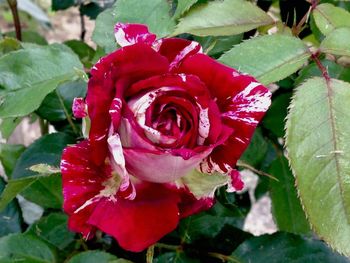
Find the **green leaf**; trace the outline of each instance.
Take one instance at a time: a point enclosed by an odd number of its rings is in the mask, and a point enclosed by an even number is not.
[[[114,27],[117,22],[142,23],[147,25],[150,31],[156,34],[158,38],[164,37],[172,32],[175,25],[169,14],[170,10],[170,7],[166,0],[145,0],[141,1],[137,0],[118,0],[113,6],[112,8],[106,10],[99,15],[96,20],[96,24],[92,38],[94,42],[100,46],[105,48],[106,52],[114,51],[117,47],[114,35]]]
[[[291,98],[291,92],[281,94],[274,98],[273,98],[271,106],[266,113],[266,114],[263,120],[263,124],[265,128],[269,130],[273,133],[278,137],[283,137],[285,132],[284,130],[285,122],[284,122],[287,115],[287,111]]]
[[[343,27],[345,28],[340,28],[336,29],[329,34],[327,36],[322,42],[320,46],[320,50],[325,53],[327,53],[335,55],[346,56],[350,56],[350,27]]]
[[[310,53],[305,45],[300,39],[285,35],[267,35],[248,40],[236,46],[222,56],[219,60],[221,62],[235,68],[244,73],[250,74],[257,78],[261,82],[266,85],[284,78],[297,71],[307,61],[310,56]]]
[[[5,139],[7,140],[10,137],[14,130],[17,126],[22,120],[22,118],[18,117],[14,118],[6,118],[1,120],[0,127],[0,136]]]
[[[26,149],[18,160],[12,175],[12,179],[23,179],[37,175],[37,173],[29,169],[31,166],[39,164],[47,164],[55,167],[59,167],[62,151],[67,145],[75,142],[75,138],[63,133],[55,133],[53,134],[46,135],[37,140]],[[25,198],[46,208],[61,208],[62,202],[62,193],[61,176],[42,176],[29,187],[22,194]]]
[[[310,232],[309,224],[307,221],[296,192],[293,174],[289,168],[288,161],[283,155],[273,162],[270,167],[268,172],[278,180],[270,180],[270,194],[272,201],[272,211],[279,230],[289,232],[296,234],[306,234]]]
[[[20,208],[16,200],[14,200],[6,206],[6,207],[2,212],[0,209],[0,237],[13,233],[21,232],[22,217]],[[2,193],[6,185],[3,179],[0,176],[0,194]]]
[[[180,17],[192,7],[198,0],[178,0],[176,9],[175,13],[173,17],[174,19],[178,19]]]
[[[333,5],[328,3],[323,4],[319,5],[313,10],[313,16],[316,24],[319,30],[325,35],[327,35],[333,31],[334,29],[342,27],[350,27],[350,13],[348,12],[344,9]]]
[[[192,258],[187,255],[182,251],[177,251],[179,252],[168,252],[161,255],[154,259],[153,263],[170,263],[168,262],[175,263],[200,263],[199,259],[193,258]]]
[[[333,78],[350,82],[350,68],[346,68],[334,62],[329,60],[324,59],[322,60],[321,61],[322,65],[327,68],[328,74]],[[322,77],[322,73],[316,63],[310,63],[310,64],[300,70],[298,78],[295,81],[295,85],[298,86],[308,79],[312,77],[318,76]]]
[[[73,81],[64,83],[59,85],[57,89],[46,96],[39,108],[36,112],[41,117],[51,122],[66,120],[66,112],[72,117],[72,105],[74,97],[85,97],[87,88],[87,83],[82,80]]]
[[[1,143],[0,146],[0,160],[3,167],[7,176],[9,177],[11,175],[17,161],[17,160],[25,149],[26,148],[22,145],[18,145],[6,144]]]
[[[50,25],[50,20],[46,14],[37,4],[30,0],[19,0],[21,1],[17,1],[17,5],[18,9],[27,13],[37,20],[38,21],[47,25]]]
[[[17,39],[9,37],[5,37],[4,39],[0,40],[0,57],[12,51],[15,51],[21,49],[21,44]]]
[[[68,221],[67,215],[60,213],[51,213],[46,217],[42,218],[37,222],[30,226],[30,227],[26,232],[26,234],[32,235],[36,236],[62,250],[74,241],[75,233],[69,231],[67,227],[67,219]]]
[[[240,259],[242,262],[257,263],[265,262],[274,263],[288,262],[299,263],[309,263],[313,262],[332,263],[345,263],[350,261],[347,258],[335,253],[321,241],[292,234],[280,232],[270,235],[265,235],[249,239],[243,243],[234,251],[233,255]]]
[[[21,178],[23,179],[9,180],[8,182],[5,189],[0,197],[0,212],[5,209],[5,208],[16,196],[18,194],[30,186],[36,181],[39,179],[39,176],[30,176],[32,177]]]
[[[51,263],[56,262],[54,253],[50,249],[44,242],[34,237],[21,234],[13,234],[0,238],[0,262],[3,263],[17,262],[34,263]]]
[[[255,130],[255,131],[251,141],[248,147],[244,152],[240,159],[245,162],[255,167],[263,161],[266,155],[268,148],[268,144],[262,134],[262,132],[260,128],[259,128]]]
[[[89,68],[93,65],[92,62],[91,62],[95,54],[95,50],[85,43],[85,42],[77,40],[68,40],[70,41],[65,41],[64,44],[71,48],[79,57],[79,58],[84,65],[85,67]]]
[[[96,250],[94,251],[86,251],[78,254],[71,258],[68,262],[69,263],[97,263],[95,262],[104,263],[109,263],[117,259],[117,257],[113,255],[106,252]]]
[[[251,3],[243,0],[225,0],[221,1],[211,1],[194,7],[182,18],[180,20],[173,35],[176,35],[184,33],[189,33],[200,36],[218,36],[239,34],[261,26],[273,23],[273,20],[263,11]]]
[[[83,68],[77,56],[71,52],[68,48],[63,45],[53,45],[49,46],[39,46],[12,52],[0,58],[0,87],[3,87],[0,91],[0,118],[24,116],[32,112],[38,108],[46,95],[55,89],[62,82],[77,78],[76,70],[82,70]]]
[[[191,193],[198,199],[202,198],[213,197],[217,188],[226,185],[231,180],[229,176],[218,173],[208,174],[199,172],[196,168],[194,170],[178,180],[176,183],[180,185],[183,185],[190,190]]]
[[[52,0],[52,10],[56,11],[61,10],[67,9],[68,8],[74,6],[74,5],[76,1],[74,0]]]
[[[79,9],[80,13],[87,16],[91,19],[94,20],[106,7],[103,7],[99,5],[100,4],[93,2],[89,2],[91,3],[85,3],[87,4],[80,5]]]
[[[206,54],[212,57],[218,57],[230,49],[235,45],[240,43],[243,37],[243,34],[237,34],[239,35],[227,36],[219,36],[215,37],[211,36],[205,37],[194,37],[194,40],[200,43],[203,49]]]
[[[40,45],[47,45],[48,43],[45,38],[38,33],[34,31],[23,30],[21,33],[22,35],[22,42],[32,43]],[[10,31],[12,32],[6,32],[6,36],[9,37],[16,38],[16,32],[14,31]]]
[[[334,248],[345,255],[350,256],[350,182],[348,178],[350,171],[350,154],[349,150],[350,144],[350,129],[348,101],[350,101],[350,84],[333,78],[328,81],[322,78],[316,77],[307,81],[298,88],[292,101],[286,127],[286,144],[292,169],[296,178],[298,192],[308,219],[316,233]]]

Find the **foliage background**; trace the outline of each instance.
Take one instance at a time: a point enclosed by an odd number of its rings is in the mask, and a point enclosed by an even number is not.
[[[347,179],[350,173],[349,141],[350,61],[350,2],[333,0],[308,1],[182,0],[143,0],[93,1],[55,0],[51,2],[22,0],[17,2],[22,31],[22,41],[17,40],[14,28],[1,28],[0,43],[0,129],[3,142],[0,146],[0,160],[4,169],[0,184],[0,262],[130,262],[348,262],[350,235],[350,187]],[[175,35],[200,42],[206,53],[222,62],[254,76],[273,91],[273,103],[255,134],[251,144],[238,163],[238,168],[259,175],[256,189],[228,195],[223,188],[216,193],[217,204],[209,211],[184,219],[176,230],[165,237],[156,245],[141,253],[132,253],[122,250],[110,236],[99,233],[93,240],[85,241],[77,234],[69,232],[66,226],[67,218],[61,211],[62,202],[61,185],[58,167],[62,149],[82,136],[80,122],[72,117],[71,106],[73,98],[85,94],[89,68],[103,55],[116,49],[113,34],[113,26],[117,21],[145,23],[160,37]],[[256,237],[242,229],[253,200],[258,200],[267,195],[271,196],[273,217],[278,230],[275,234]],[[11,135],[18,124],[29,120],[40,124],[41,137],[29,145],[11,144]],[[65,38],[54,38],[55,23],[50,20],[64,12],[76,12],[79,34],[74,40],[69,39],[71,27],[64,29]],[[34,223],[23,219],[23,198],[41,206],[43,213]],[[1,1],[1,23],[13,21],[9,5],[16,1]],[[97,19],[92,38],[84,31]]]

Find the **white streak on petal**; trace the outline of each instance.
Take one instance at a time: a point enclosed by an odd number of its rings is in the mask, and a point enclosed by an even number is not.
[[[197,139],[198,146],[199,145],[203,145],[205,140],[209,135],[210,127],[210,123],[208,113],[208,108],[204,109],[200,108],[199,121],[199,128],[198,133],[199,131],[199,136]],[[199,104],[198,106],[200,107]]]

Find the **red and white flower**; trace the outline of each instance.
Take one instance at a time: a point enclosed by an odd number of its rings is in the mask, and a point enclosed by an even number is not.
[[[239,173],[233,168],[247,146],[257,125],[270,105],[271,93],[251,76],[241,74],[235,70],[219,63],[202,53],[201,47],[197,42],[176,38],[166,38],[157,40],[154,34],[149,33],[146,26],[137,24],[124,24],[118,23],[115,28],[117,43],[123,47],[104,57],[92,68],[85,105],[78,99],[73,107],[78,117],[84,117],[87,109],[91,124],[88,138],[76,145],[67,147],[63,153],[61,165],[64,197],[64,210],[69,216],[69,229],[80,232],[87,238],[92,237],[95,231],[99,229],[113,236],[125,250],[141,251],[175,229],[180,219],[211,207],[214,201],[214,192],[217,187],[227,185],[229,191],[240,190],[243,186]]]

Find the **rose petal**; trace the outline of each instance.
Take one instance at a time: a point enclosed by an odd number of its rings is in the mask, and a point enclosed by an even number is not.
[[[170,69],[172,69],[178,67],[184,59],[198,53],[202,53],[202,48],[198,42],[177,38],[163,38],[165,39],[161,39],[155,44],[159,47],[157,49],[161,55],[165,56],[168,58],[170,65]]]
[[[225,144],[216,148],[211,155],[211,166],[219,165],[221,171],[227,172],[229,167],[233,168],[235,164],[248,145],[255,129],[258,123],[262,118],[271,103],[271,93],[267,88],[256,82],[253,77],[240,74],[235,70],[226,66],[203,54],[196,54],[186,58],[177,70],[180,73],[193,74],[199,77],[205,83],[213,98],[215,98],[222,114],[223,123],[233,129],[233,133]]]
[[[143,43],[150,46],[152,45],[156,38],[156,35],[151,33],[148,31],[148,27],[142,24],[136,24],[122,23],[118,22],[115,26],[114,30],[115,32],[115,37],[118,44],[118,45],[122,47],[132,45],[138,43]]]
[[[191,152],[192,157],[185,159],[181,156],[176,156],[170,153],[159,151],[149,151],[142,149],[124,148],[124,155],[125,157],[127,170],[136,177],[141,180],[152,182],[161,183],[172,182],[185,175],[199,165],[202,160],[209,155],[212,150],[212,147],[206,147],[206,149],[199,153]]]
[[[72,106],[72,111],[75,118],[83,118],[87,116],[87,106],[84,100],[84,98],[80,98],[76,97],[77,98],[74,98]]]
[[[120,199],[116,202],[109,202],[105,200],[100,202],[89,219],[89,223],[96,226],[103,231],[111,235],[117,239],[120,246],[128,250],[135,252],[139,252],[158,241],[162,237],[176,228],[179,220],[179,209],[177,204],[180,202],[180,198],[177,194],[162,185],[154,184],[149,184],[143,183],[136,188],[137,194],[136,199],[131,201]]]
[[[115,105],[111,106],[113,99],[118,99],[122,100],[124,91],[130,84],[154,75],[164,74],[168,68],[168,63],[166,59],[157,53],[150,47],[144,44],[140,43],[125,47],[101,59],[91,70],[91,77],[88,84],[87,102],[89,110],[89,116],[91,120],[91,127],[89,137],[91,144],[93,161],[98,165],[102,163],[106,157],[107,153],[107,136],[111,120],[117,125],[120,117],[120,113]]]

